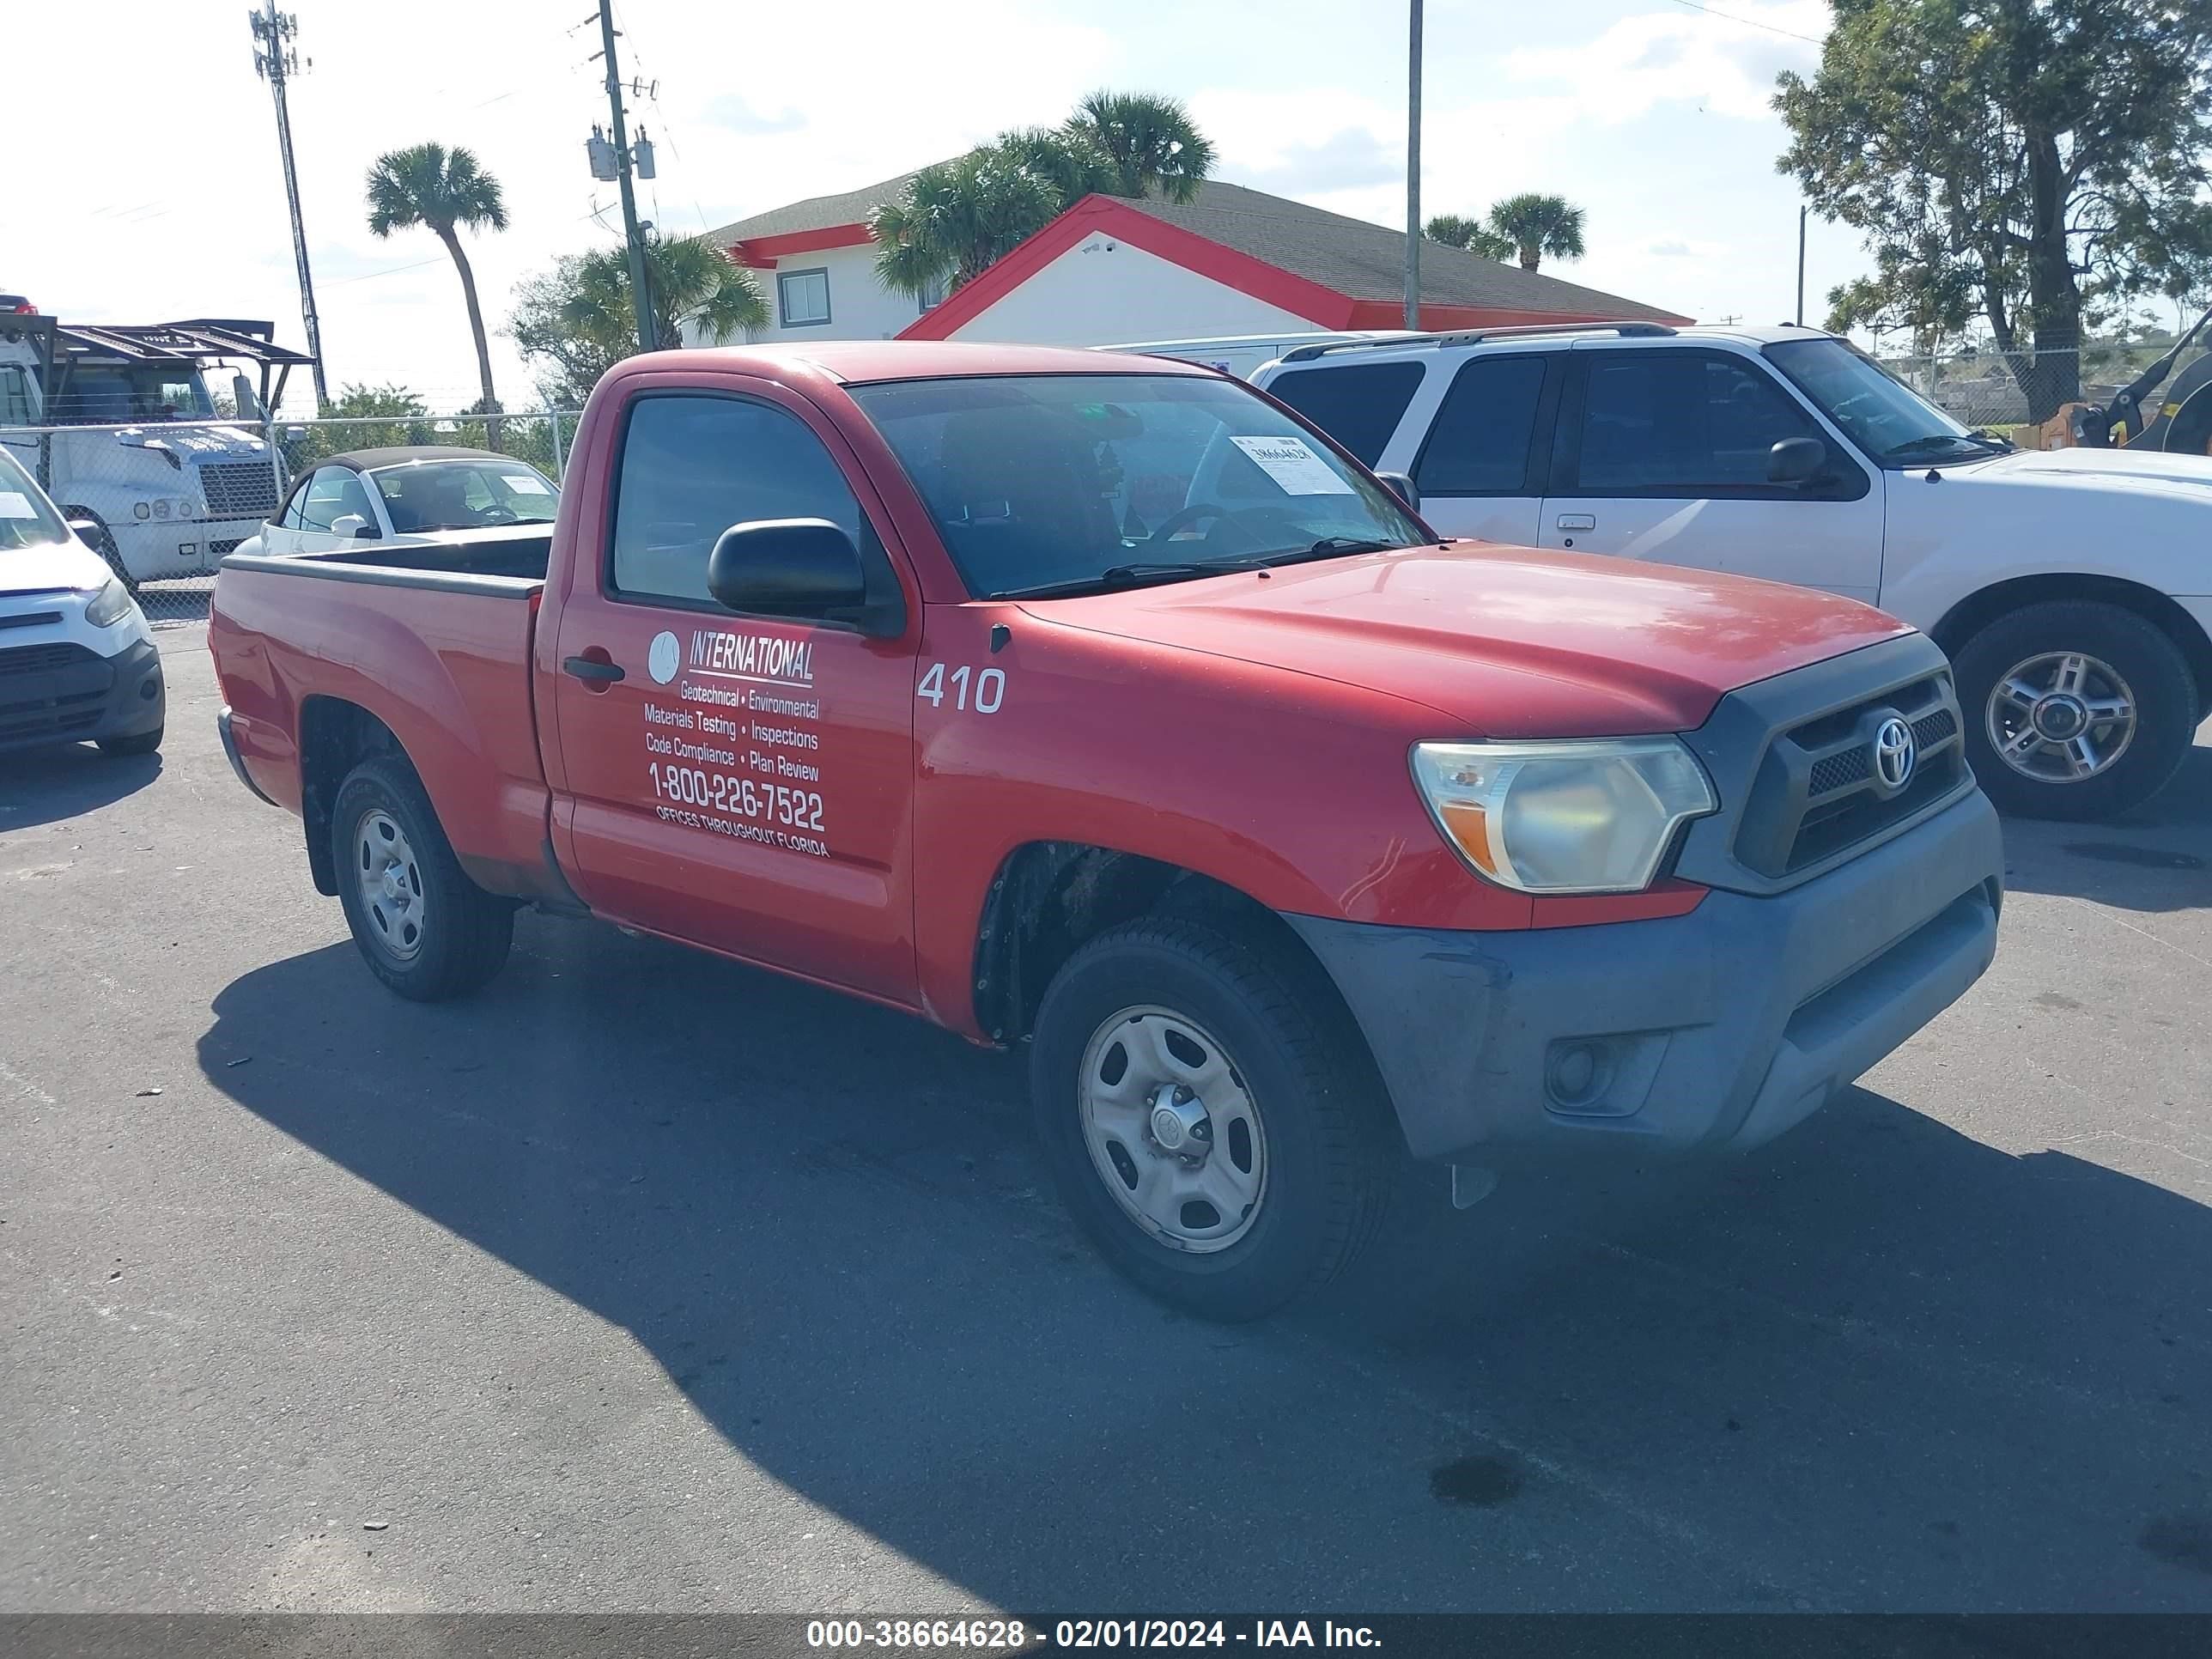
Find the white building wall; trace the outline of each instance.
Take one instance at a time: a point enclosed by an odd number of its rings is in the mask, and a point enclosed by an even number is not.
[[[1316,320],[1271,305],[1100,231],[1066,251],[955,331],[951,337],[964,340],[1085,346],[1156,339],[1309,331],[1321,326]]]
[[[776,270],[750,270],[769,309],[771,322],[749,337],[754,343],[798,343],[811,339],[870,339],[891,337],[921,314],[915,300],[884,288],[874,275],[874,246],[867,245],[796,254],[779,259]],[[787,327],[783,324],[777,278],[780,273],[824,270],[829,278],[830,320],[828,324]]]

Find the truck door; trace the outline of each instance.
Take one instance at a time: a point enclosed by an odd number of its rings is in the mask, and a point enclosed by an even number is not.
[[[908,599],[901,639],[871,638],[836,618],[733,614],[708,596],[708,557],[722,531],[742,521],[799,517],[828,519],[848,530],[870,566],[870,591],[902,593],[878,520],[857,499],[843,443],[804,400],[766,386],[744,392],[643,390],[628,404],[611,471],[614,504],[602,557],[588,529],[571,567],[557,627],[556,731],[566,792],[555,804],[556,846],[581,896],[608,918],[911,1006],[917,998],[908,853],[914,773],[912,726],[919,605]]]
[[[1824,589],[1873,604],[1880,586],[1883,538],[1882,504],[1875,481],[1842,443],[1762,363],[1735,353],[1668,346],[1573,350],[1551,483],[1541,509],[1540,544],[1747,575]],[[1800,437],[1819,440],[1827,449],[1827,468],[1804,483],[1775,483],[1767,479],[1768,454],[1774,442]]]

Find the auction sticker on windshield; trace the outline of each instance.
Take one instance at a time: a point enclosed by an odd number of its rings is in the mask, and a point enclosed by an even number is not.
[[[1230,440],[1290,495],[1353,494],[1353,486],[1316,453],[1303,439],[1295,435],[1265,437],[1232,435]]]
[[[0,518],[14,520],[30,520],[38,516],[32,507],[28,497],[21,492],[0,490]]]
[[[534,495],[550,495],[551,491],[544,481],[533,475],[501,474],[502,482],[517,493]]]

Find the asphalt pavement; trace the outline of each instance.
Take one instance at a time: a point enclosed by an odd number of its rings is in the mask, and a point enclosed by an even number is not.
[[[1997,966],[1973,993],[1838,1104],[1764,1153],[1694,1178],[1624,1171],[1597,1184],[1512,1183],[1464,1214],[1422,1177],[1366,1268],[1316,1305],[1255,1327],[1221,1328],[1164,1312],[1102,1267],[1055,1206],[1027,1135],[1018,1065],[888,1012],[606,927],[525,915],[506,975],[468,1004],[417,1008],[379,988],[309,878],[297,822],[246,795],[221,757],[203,629],[162,629],[172,726],[159,759],[108,760],[85,748],[0,767],[0,1610],[949,1610],[1000,1607],[1099,1614],[1481,1609],[2212,1609],[2212,728],[2177,786],[2124,823],[2008,826],[2010,893]]]

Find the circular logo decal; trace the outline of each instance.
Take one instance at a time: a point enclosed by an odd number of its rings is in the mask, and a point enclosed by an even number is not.
[[[649,649],[648,669],[652,678],[657,684],[666,685],[675,678],[680,665],[680,653],[678,639],[672,632],[664,631],[653,637]]]

